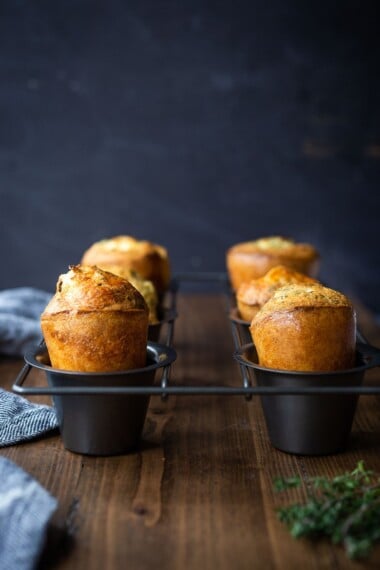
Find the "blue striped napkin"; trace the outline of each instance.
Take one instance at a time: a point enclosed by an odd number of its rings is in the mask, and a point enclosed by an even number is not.
[[[0,570],[31,570],[36,567],[44,544],[48,522],[58,502],[36,481],[19,467],[4,457],[0,457]],[[0,353],[15,356],[22,356],[26,349],[39,344],[41,337],[39,318],[51,295],[47,293],[29,288],[19,288],[0,291]],[[32,403],[21,397],[0,388],[0,448],[35,438],[57,427],[56,413],[53,408]]]
[[[48,523],[51,516],[57,507],[57,500],[48,493],[38,482],[16,465],[4,457],[0,457],[0,566],[1,570],[31,570],[35,568],[38,561],[44,545]]]
[[[21,287],[0,291],[0,353],[15,356],[22,356],[27,349],[39,344],[42,337],[40,326],[40,316],[50,299],[52,294],[37,289],[26,287]],[[17,395],[11,393],[0,388],[0,447],[6,446],[35,438],[58,427],[56,412],[52,407],[35,404]]]
[[[52,295],[44,291],[38,289],[27,287],[18,287],[20,288],[7,289],[0,291],[0,353],[13,356],[23,356],[26,350],[38,344],[41,340],[42,335],[40,327],[40,316],[50,299]]]
[[[0,447],[7,446],[35,438],[58,427],[57,415],[53,407],[32,403],[22,397],[4,390],[0,388]]]

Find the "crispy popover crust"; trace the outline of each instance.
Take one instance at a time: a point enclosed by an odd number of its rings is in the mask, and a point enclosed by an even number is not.
[[[303,371],[330,371],[352,368],[355,362],[356,322],[355,311],[349,299],[340,292],[318,285],[288,285],[277,290],[270,299],[258,312],[252,321],[250,329],[253,341],[256,346],[260,364],[268,368]]]
[[[158,296],[154,285],[152,281],[143,278],[134,271],[125,267],[117,266],[110,266],[104,269],[126,279],[140,292],[148,306],[149,312],[149,324],[156,324],[158,321],[157,309],[158,303]]]
[[[228,249],[226,253],[226,261],[227,269],[233,289],[237,290],[241,284],[260,277],[266,274],[269,269],[278,265],[284,265],[288,267],[311,277],[316,277],[319,269],[319,253],[312,245],[304,243],[297,243],[292,239],[279,236],[273,236],[250,241],[237,244]]]
[[[59,277],[55,294],[41,315],[41,327],[49,354],[52,366],[60,369],[90,372],[125,370],[145,366],[148,323],[148,309],[144,298],[127,280],[98,268],[77,265],[71,267],[67,273]]]
[[[81,263],[85,265],[95,265],[102,268],[115,267],[121,267],[132,270],[145,279],[152,281],[158,293],[163,294],[167,288],[170,280],[170,267],[167,250],[163,246],[144,240],[137,240],[135,237],[121,235],[111,238],[102,240],[94,243],[83,255]]]
[[[237,306],[242,319],[250,322],[252,320],[263,304],[267,302],[278,288],[291,284],[317,284],[318,281],[292,269],[282,265],[278,265],[271,269],[263,276],[240,285],[236,293]]]

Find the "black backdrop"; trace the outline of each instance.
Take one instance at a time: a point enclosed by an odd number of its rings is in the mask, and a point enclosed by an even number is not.
[[[53,291],[58,274],[80,259],[82,253],[94,240],[122,233],[159,242],[168,247],[174,270],[222,270],[226,247],[236,242],[272,234],[290,235],[316,245],[322,253],[322,278],[336,288],[360,297],[372,308],[380,312],[378,243],[380,140],[380,96],[376,2],[234,1],[123,1],[67,0],[63,2],[2,0],[0,7],[0,202],[1,208],[0,253],[1,265],[0,288],[30,285]]]

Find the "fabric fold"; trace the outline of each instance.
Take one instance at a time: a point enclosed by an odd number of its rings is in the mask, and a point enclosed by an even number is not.
[[[4,457],[0,457],[0,479],[1,483],[0,498],[0,569],[5,570],[30,570],[34,569],[42,551],[45,541],[48,523],[57,506],[57,500],[52,496],[35,480],[28,474],[12,462]]]
[[[30,348],[38,344],[42,340],[42,335],[40,325],[40,316],[52,296],[50,293],[38,289],[27,287],[19,287],[19,288],[0,290],[0,353],[5,355],[21,357]]]
[[[0,389],[0,447],[11,445],[36,438],[58,427],[57,417],[54,408],[44,405],[32,403],[22,397],[2,389]]]

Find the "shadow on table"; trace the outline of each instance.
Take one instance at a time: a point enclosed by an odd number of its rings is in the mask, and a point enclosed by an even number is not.
[[[48,526],[44,549],[41,554],[39,562],[36,568],[40,570],[50,569],[55,567],[70,555],[75,545],[75,536],[77,529],[77,515],[79,504],[79,500],[75,498],[70,506],[68,514],[63,524],[53,519]]]

